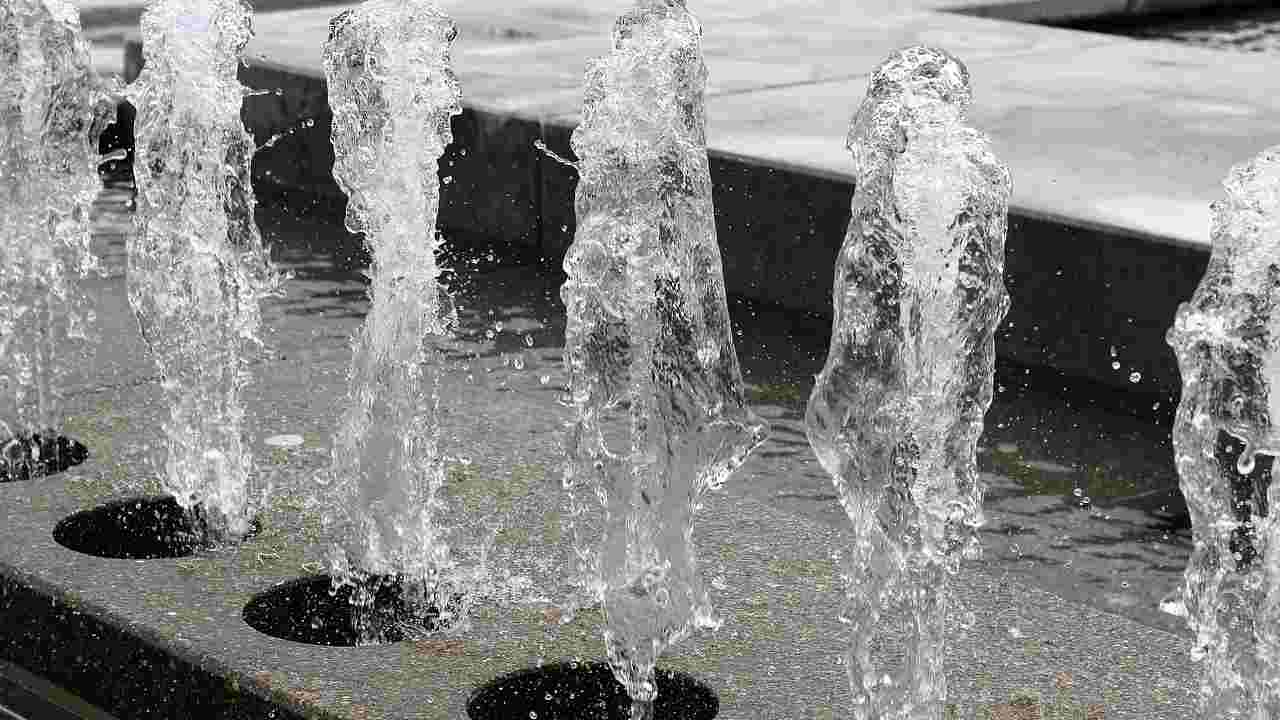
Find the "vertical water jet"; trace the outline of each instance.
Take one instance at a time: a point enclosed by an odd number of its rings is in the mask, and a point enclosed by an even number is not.
[[[582,124],[572,134],[572,147],[580,159],[576,201],[577,229],[563,265],[568,277],[560,293],[568,313],[565,356],[576,417],[569,430],[564,484],[568,491],[582,602],[602,604],[606,617],[605,644],[611,667],[632,698],[632,718],[649,717],[655,696],[654,665],[662,651],[697,628],[717,625],[696,565],[692,536],[694,515],[705,493],[720,486],[766,436],[769,427],[747,407],[728,315],[706,153],[704,95],[706,70],[701,51],[701,27],[681,0],[642,0],[614,23],[612,52],[588,65]]]
[[[161,485],[188,511],[209,541],[236,540],[249,532],[248,485],[253,468],[251,455],[242,438],[244,408],[240,393],[249,378],[246,366],[250,351],[261,345],[259,301],[278,290],[282,277],[271,264],[254,218],[255,199],[249,173],[255,144],[241,123],[240,110],[246,90],[237,79],[241,51],[251,36],[252,11],[243,0],[153,0],[141,17],[145,66],[125,95],[136,109],[135,174],[137,197],[134,232],[128,239],[128,292],[143,338],[158,366],[170,417],[164,426],[167,452]]]
[[[345,539],[330,555],[335,588],[353,585],[354,620],[362,643],[383,642],[392,635],[410,637],[443,627],[458,630],[466,620],[468,605],[485,576],[484,562],[473,568],[461,565],[450,546],[452,526],[440,491],[446,478],[437,415],[443,358],[436,344],[450,334],[457,319],[436,260],[441,241],[435,229],[440,197],[438,161],[452,139],[451,118],[461,112],[459,85],[450,65],[449,48],[458,31],[453,21],[433,4],[417,0],[370,0],[333,18],[324,51],[324,67],[333,114],[334,176],[349,199],[345,221],[350,231],[363,234],[372,256],[369,315],[354,341],[347,408],[335,438],[324,497],[330,522],[339,526]],[[374,608],[389,601],[396,608]]]
[[[1255,466],[1255,456],[1280,454],[1276,424],[1280,419],[1280,341],[1277,337],[1280,268],[1280,147],[1269,148],[1248,162],[1233,167],[1224,182],[1225,198],[1213,204],[1212,251],[1209,264],[1192,298],[1181,305],[1166,338],[1178,360],[1183,387],[1172,433],[1175,463],[1191,517],[1194,546],[1185,574],[1183,590],[1189,628],[1196,634],[1191,659],[1203,663],[1197,717],[1258,720],[1280,716],[1280,551],[1280,532],[1274,512],[1277,489],[1264,468]]]
[[[65,0],[10,0],[0,5],[0,439],[7,468],[0,472],[0,480],[38,473],[25,464],[43,464],[39,449],[57,440],[57,402],[60,384],[77,341],[84,341],[95,318],[92,308],[77,282],[99,268],[96,256],[90,251],[90,206],[102,187],[98,172],[97,140],[115,110],[110,88],[97,77],[75,6]]]
[[[851,220],[835,266],[833,331],[830,351],[810,397],[806,414],[807,436],[853,524],[855,543],[845,557],[846,600],[841,617],[853,637],[846,659],[855,719],[878,720],[941,717],[946,692],[943,659],[948,576],[957,572],[960,558],[979,553],[977,529],[982,523],[982,492],[974,453],[993,394],[994,334],[1009,305],[1002,275],[1010,182],[1006,168],[991,154],[985,136],[964,124],[971,91],[966,67],[943,50],[916,46],[894,51],[873,73],[867,94],[852,120],[848,141],[856,173]],[[901,667],[876,662],[871,648],[879,637],[903,643]],[[876,630],[894,619],[907,625],[900,638]]]

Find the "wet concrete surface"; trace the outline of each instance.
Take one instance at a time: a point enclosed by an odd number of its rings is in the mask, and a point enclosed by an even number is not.
[[[1190,549],[1190,531],[1174,471],[1169,436],[1174,398],[1143,393],[1140,378],[1129,396],[1095,384],[1001,363],[979,458],[987,488],[984,563],[1032,585],[1171,632],[1185,632],[1183,620],[1159,610],[1161,600],[1178,588]],[[258,378],[248,391],[255,418],[291,418],[253,429],[258,437],[291,432],[309,438],[308,447],[327,446],[342,398],[310,398],[302,387],[344,378],[350,338],[368,310],[361,271],[367,259],[359,240],[340,227],[340,208],[298,194],[292,200],[264,197],[258,216],[277,261],[294,273],[284,296],[264,306],[264,340],[279,353],[260,364],[271,376]],[[565,312],[557,294],[564,274],[534,255],[511,256],[509,246],[486,245],[486,239],[446,234],[447,274],[462,324],[449,351],[450,375],[460,388],[493,388],[497,393],[469,393],[465,402],[493,405],[468,411],[500,421],[510,410],[494,399],[526,395],[548,399],[564,392],[566,378],[561,362]],[[825,356],[830,327],[826,318],[730,298],[738,352],[756,409],[773,424],[772,436],[728,483],[726,493],[753,497],[779,509],[840,527],[847,523],[829,479],[812,454],[803,431],[804,404]],[[124,239],[129,230],[128,187],[117,183],[98,204],[95,244],[108,274],[86,286],[97,300],[101,341],[84,349],[82,371],[68,394],[152,384],[156,374],[141,349],[123,291]],[[569,418],[558,405],[561,415],[543,420],[551,437]]]
[[[566,389],[560,358],[564,324],[559,271],[527,256],[512,259],[486,240],[445,232],[461,328],[441,349],[448,370],[441,391],[442,444],[449,467],[448,496],[458,511],[458,558],[474,560],[475,538],[498,527],[491,559],[516,605],[483,611],[465,639],[394,645],[347,654],[268,638],[242,624],[244,604],[271,585],[323,570],[314,501],[343,399],[351,336],[366,312],[360,243],[342,229],[335,205],[261,195],[259,221],[277,259],[295,273],[283,296],[263,307],[265,352],[250,365],[246,428],[257,467],[250,493],[262,510],[263,531],[244,546],[177,560],[113,561],[71,553],[47,536],[58,519],[116,497],[155,493],[165,411],[149,360],[142,354],[123,295],[124,241],[129,230],[128,187],[116,184],[98,204],[96,243],[108,272],[91,287],[105,331],[87,348],[79,384],[66,388],[67,422],[92,450],[85,468],[46,481],[10,484],[0,508],[13,541],[0,563],[58,586],[57,597],[79,597],[75,617],[121,624],[201,666],[230,667],[235,678],[272,690],[289,708],[323,706],[340,717],[373,717],[411,706],[423,717],[450,717],[477,683],[540,661],[599,655],[599,633],[576,623],[557,631],[538,606],[554,593],[566,556],[558,519],[560,441],[570,411],[556,400]],[[1180,718],[1188,701],[1186,639],[1125,621],[1119,614],[1156,626],[1145,592],[1180,573],[1179,544],[1153,544],[1148,525],[1163,522],[1158,508],[1119,510],[1113,496],[1168,489],[1158,423],[1104,408],[1133,405],[1071,389],[1065,396],[1084,410],[1068,411],[1054,388],[1020,389],[1029,375],[1006,368],[982,458],[990,491],[987,560],[959,577],[949,668],[953,697],[963,703],[999,703],[1030,688],[1055,701],[1107,708],[1107,717]],[[774,422],[774,434],[700,514],[697,536],[704,575],[728,621],[721,631],[686,641],[663,661],[714,685],[726,718],[795,718],[841,706],[848,691],[838,656],[831,554],[847,542],[845,521],[803,438],[802,406],[827,345],[824,320],[735,301],[732,305],[739,353],[757,408]],[[180,699],[187,665],[157,662],[179,670],[129,687],[160,689],[138,699],[160,712]],[[1039,591],[1068,595],[1073,587],[1107,615]],[[53,644],[51,658],[94,651]],[[1132,592],[1133,603],[1108,601],[1112,588]],[[1077,483],[1092,494],[1089,509],[1073,493]],[[82,682],[101,680],[90,667]]]

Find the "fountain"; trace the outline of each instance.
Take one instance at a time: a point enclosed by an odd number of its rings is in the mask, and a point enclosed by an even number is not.
[[[1167,339],[1179,362],[1183,388],[1173,429],[1173,444],[1181,488],[1191,514],[1194,549],[1185,574],[1183,598],[1189,627],[1196,635],[1191,658],[1203,664],[1197,717],[1260,720],[1280,715],[1280,557],[1274,549],[1280,537],[1274,512],[1277,490],[1270,481],[1273,461],[1280,449],[1274,426],[1280,416],[1275,389],[1280,348],[1274,335],[1275,300],[1280,297],[1280,278],[1275,260],[1280,249],[1280,147],[1273,147],[1231,170],[1224,183],[1226,198],[1213,204],[1212,254],[1206,271],[1192,298],[1180,307]]]
[[[560,292],[568,313],[565,358],[576,417],[570,428],[565,475],[583,603],[602,603],[605,614],[605,641],[610,667],[632,700],[632,720],[651,717],[657,692],[653,673],[659,654],[697,628],[717,625],[697,570],[692,535],[694,514],[706,492],[719,487],[765,437],[769,427],[747,407],[727,310],[713,215],[703,99],[706,71],[700,51],[701,27],[681,0],[642,0],[614,23],[612,53],[588,65],[582,123],[571,136],[580,176],[576,194],[577,230],[563,264],[568,277]]]
[[[437,417],[442,356],[432,344],[446,337],[457,320],[447,290],[440,281],[435,228],[439,203],[438,160],[452,139],[451,117],[461,112],[459,87],[449,63],[449,47],[458,32],[452,20],[431,4],[420,0],[371,0],[334,18],[323,56],[333,114],[334,177],[349,198],[345,221],[350,232],[363,233],[374,260],[369,275],[372,306],[354,345],[347,409],[334,442],[331,467],[320,478],[325,485],[326,520],[341,527],[346,544],[334,547],[330,562],[334,588],[349,587],[358,643],[365,644],[410,637],[443,627],[458,631],[466,621],[468,603],[485,576],[484,566],[464,568],[451,553],[448,508],[439,494],[446,478]]]
[[[251,9],[242,0],[155,0],[142,15],[145,68],[125,94],[137,111],[134,167],[137,196],[135,231],[128,241],[128,293],[143,338],[158,366],[170,417],[164,428],[168,446],[161,486],[189,516],[198,534],[213,542],[238,540],[250,532],[248,497],[252,460],[242,438],[244,409],[240,394],[247,380],[248,351],[259,344],[259,300],[277,290],[282,279],[272,266],[253,217],[255,199],[249,173],[254,144],[240,121],[240,106],[247,91],[236,80],[241,51],[251,35]]]
[[[809,404],[808,438],[834,481],[856,532],[844,573],[848,592],[834,592],[840,530],[745,497],[701,507],[760,444],[769,427],[748,409],[725,298],[706,152],[700,27],[680,0],[642,0],[616,22],[612,54],[589,65],[583,121],[572,138],[579,170],[577,239],[565,259],[570,422],[565,476],[580,621],[568,624],[544,586],[491,578],[485,554],[472,566],[462,525],[485,521],[490,499],[509,522],[515,497],[540,512],[503,527],[501,544],[538,556],[525,565],[550,574],[561,532],[542,468],[555,461],[554,402],[547,375],[463,388],[475,406],[453,405],[447,366],[455,337],[508,322],[514,299],[467,301],[459,320],[442,278],[441,240],[435,232],[441,184],[435,177],[461,100],[451,66],[455,24],[421,0],[372,0],[333,19],[324,55],[337,180],[350,199],[346,225],[369,245],[371,307],[358,332],[347,299],[364,291],[317,236],[348,242],[342,229],[264,207],[262,237],[277,237],[304,277],[266,317],[275,338],[260,415],[277,435],[265,441],[281,486],[253,539],[249,482],[257,478],[240,431],[248,408],[239,400],[258,333],[258,302],[280,284],[254,223],[248,140],[237,114],[246,92],[232,78],[250,25],[243,4],[161,0],[147,13],[148,71],[128,95],[139,106],[137,237],[130,239],[130,301],[163,374],[170,449],[163,506],[125,498],[102,507],[136,536],[122,539],[77,510],[120,488],[105,462],[56,480],[0,486],[0,615],[25,619],[0,629],[0,657],[48,676],[119,715],[199,717],[201,703],[234,715],[458,718],[714,717],[830,717],[850,682],[857,718],[955,717],[943,699],[978,705],[976,717],[1029,714],[1046,668],[1091,640],[1067,636],[1038,663],[1044,618],[1090,619],[1097,634],[1121,627],[1036,596],[1025,637],[999,621],[1025,609],[1019,592],[987,593],[992,573],[954,578],[983,518],[973,451],[992,392],[993,333],[1008,304],[1001,281],[1009,176],[965,122],[967,71],[947,53],[922,47],[896,52],[877,72],[850,134],[858,179],[849,231],[836,265],[834,342]],[[1234,570],[1269,577],[1267,499],[1238,499],[1270,480],[1269,460],[1235,471],[1236,448],[1268,453],[1261,418],[1253,425],[1219,424],[1216,464],[1191,468],[1232,489]],[[949,661],[972,665],[974,685],[947,689],[942,667],[943,611],[952,596],[986,600],[979,643],[954,643]],[[67,398],[125,419],[147,412],[148,390],[119,386]],[[108,564],[74,557],[48,540],[58,517],[55,540],[109,536],[100,555],[136,559],[195,553],[178,562]],[[522,268],[471,272],[474,287],[544,291]],[[717,626],[700,565],[734,619],[690,652],[674,649],[696,629]],[[808,453],[798,433],[757,456],[755,480],[787,477],[775,455]],[[1063,666],[1056,714],[1073,713],[1068,690],[1114,677]],[[1231,635],[1232,648],[1260,645],[1233,673],[1270,673],[1271,644]],[[329,450],[312,424],[331,397],[346,403]],[[1153,635],[1134,634],[1152,666],[1177,671]],[[853,643],[839,668],[841,628],[827,601],[840,594]],[[483,462],[447,470],[445,445],[461,444]],[[147,440],[112,426],[119,445],[141,455]],[[538,306],[540,344],[554,334],[554,309]],[[602,616],[607,663],[581,663],[600,648],[594,618]],[[316,72],[280,94],[320,91]],[[385,645],[356,651],[294,646],[280,638],[324,646]],[[1224,578],[1222,597],[1254,580]],[[492,602],[500,584],[516,602]],[[792,406],[767,410],[798,421]]]
[[[75,6],[64,0],[16,0],[0,6],[0,208],[0,398],[0,482],[57,472],[86,459],[87,448],[57,434],[57,402],[60,384],[76,341],[85,341],[95,316],[77,281],[98,270],[97,258],[90,250],[89,217],[91,204],[102,186],[98,173],[97,140],[114,109],[109,92],[94,72]]]
[[[852,692],[853,717],[863,720],[940,718],[947,689],[943,668],[948,576],[957,572],[961,556],[977,556],[983,490],[975,459],[976,446],[993,392],[994,334],[1010,303],[1002,279],[1010,181],[1007,170],[990,152],[985,136],[963,124],[970,95],[968,71],[960,61],[939,49],[917,46],[895,51],[874,71],[866,97],[853,118],[848,140],[857,172],[850,225],[836,261],[833,334],[829,355],[812,392],[806,414],[806,432],[819,461],[831,477],[856,535],[845,564],[846,600],[841,617],[853,636],[845,661]],[[901,641],[901,648],[872,657],[877,644]],[[906,625],[896,639],[883,625],[891,621]]]

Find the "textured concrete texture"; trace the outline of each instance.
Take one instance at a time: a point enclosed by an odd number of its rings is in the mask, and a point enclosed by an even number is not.
[[[58,519],[85,505],[74,492],[94,470],[91,466],[62,479],[1,487],[0,613],[21,620],[0,626],[0,656],[52,680],[116,715],[137,718],[261,718],[274,709],[277,717],[400,718],[463,718],[469,693],[497,676],[544,662],[600,657],[599,615],[588,611],[566,626],[547,622],[546,603],[482,606],[471,630],[450,641],[440,639],[364,648],[318,647],[271,639],[244,625],[239,613],[255,593],[304,573],[281,562],[278,545],[258,539],[232,551],[185,560],[108,560],[80,555],[54,544],[49,532]],[[725,623],[718,631],[689,639],[665,655],[663,665],[691,673],[714,689],[721,701],[721,719],[785,719],[842,716],[847,690],[843,669],[836,664],[845,634],[836,619],[838,582],[828,553],[849,540],[827,526],[790,517],[748,500],[711,500],[698,521],[699,546],[709,572],[717,572],[725,587],[713,595]],[[1019,697],[1037,696],[1043,704],[1093,710],[1091,717],[1159,719],[1188,717],[1190,677],[1185,640],[1004,581],[997,573],[969,570],[956,583],[957,612],[953,616],[947,667],[953,700],[966,718]],[[470,446],[500,465],[513,438],[497,433]],[[305,554],[315,554],[299,527],[284,525],[276,530]]]

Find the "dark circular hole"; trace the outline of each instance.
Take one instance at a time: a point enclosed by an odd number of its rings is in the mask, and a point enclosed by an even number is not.
[[[395,576],[369,576],[361,582],[373,599],[366,611],[357,616],[357,608],[351,599],[357,588],[346,584],[333,591],[331,576],[323,574],[285,582],[255,596],[244,606],[243,617],[246,623],[261,633],[280,639],[316,645],[349,647],[398,642],[419,634],[440,630],[438,608],[431,606],[422,607],[405,601],[405,583]]]
[[[20,434],[10,438],[0,446],[0,483],[28,480],[61,472],[84,462],[89,454],[87,447],[71,438],[59,435],[52,430],[26,434]]]
[[[616,681],[609,666],[602,662],[564,663],[528,669],[500,677],[481,688],[468,700],[467,711],[470,720],[527,720],[536,714],[537,720],[629,720],[630,700],[623,686]],[[654,710],[656,720],[712,720],[719,711],[719,700],[710,688],[686,674],[657,668],[655,676],[658,692]]]
[[[59,522],[52,531],[55,541],[72,550],[97,557],[125,559],[183,558],[198,549],[216,547],[209,539],[203,512],[199,505],[185,511],[172,496],[123,499],[111,502],[95,508],[70,515]],[[256,518],[251,522],[250,537],[261,529]]]

